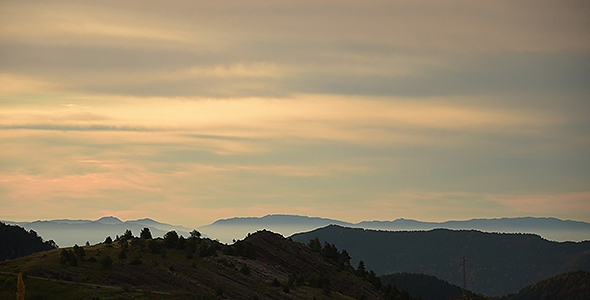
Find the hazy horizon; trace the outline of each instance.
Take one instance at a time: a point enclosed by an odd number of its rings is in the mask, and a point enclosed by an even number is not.
[[[134,221],[149,219],[161,223],[195,229],[205,226],[213,224],[218,221],[237,219],[260,219],[271,216],[290,216],[325,219],[343,222],[353,224],[355,225],[364,222],[390,222],[400,220],[415,221],[429,223],[440,223],[456,221],[485,220],[515,219],[524,218],[557,219],[563,221],[569,221],[589,223],[589,221],[569,219],[564,219],[551,216],[524,216],[502,217],[478,218],[456,219],[449,219],[438,221],[425,220],[399,217],[388,219],[366,219],[355,222],[343,219],[331,218],[322,216],[289,214],[281,213],[271,213],[263,215],[255,216],[251,215],[223,217],[204,224],[195,224],[173,223],[167,222],[148,216],[133,218],[122,218],[115,215],[105,215],[95,218],[78,218],[74,217],[68,218],[55,218],[20,220],[4,219],[0,219],[0,221],[9,221],[17,223],[23,223],[27,222],[64,220],[77,221],[97,221],[103,218],[113,217],[118,219],[123,222]]]
[[[225,219],[220,219],[212,223],[199,226],[187,226],[183,224],[169,224],[148,218],[122,220],[114,216],[104,216],[99,219],[93,220],[67,219],[66,223],[63,219],[26,222],[15,222],[16,225],[23,226],[26,230],[33,229],[45,240],[53,240],[61,247],[70,247],[76,244],[82,245],[88,240],[93,244],[100,243],[108,236],[115,237],[130,229],[136,237],[143,228],[150,228],[153,236],[162,237],[167,232],[174,230],[180,235],[188,237],[190,232],[195,229],[207,237],[228,244],[244,239],[249,235],[263,229],[278,233],[286,237],[299,233],[307,232],[331,225],[381,231],[428,231],[436,229],[463,230],[474,230],[492,233],[519,233],[539,235],[546,240],[560,242],[575,242],[590,241],[590,223],[552,218],[537,218],[531,217],[486,219],[452,220],[441,222],[431,222],[407,219],[401,219],[382,221],[366,220],[362,222],[354,223],[343,220],[304,216],[300,215],[273,214],[257,217],[237,217]],[[122,223],[114,222],[111,218],[117,218]]]
[[[590,221],[590,3],[581,1],[540,2],[536,1],[350,1],[279,2],[259,1],[108,1],[69,0],[63,1],[2,1],[0,17],[0,219],[15,221],[70,218],[95,219],[111,214],[123,219],[152,218],[164,223],[194,226],[229,217],[274,214],[308,215],[348,221],[409,219],[435,221],[528,216]]]

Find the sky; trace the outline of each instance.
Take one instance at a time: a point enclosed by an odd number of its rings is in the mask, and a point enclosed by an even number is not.
[[[167,223],[197,227],[225,217],[294,214],[332,218],[351,222],[404,218],[433,221],[526,216],[553,217],[590,222],[590,1],[271,1],[4,1],[0,6],[0,219],[18,221],[57,219],[96,219],[110,214],[124,220],[149,217]]]

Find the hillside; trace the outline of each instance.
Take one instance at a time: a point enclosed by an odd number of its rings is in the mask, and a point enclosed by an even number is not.
[[[457,298],[463,295],[463,289],[459,286],[451,284],[444,280],[439,279],[434,276],[422,274],[408,273],[398,273],[394,274],[384,275],[380,277],[383,283],[394,285],[400,289],[408,291],[408,293],[423,300],[447,300]]]
[[[590,242],[550,242],[536,235],[487,233],[471,230],[456,231],[443,229],[409,232],[380,231],[328,226],[311,232],[293,235],[294,240],[303,242],[315,238],[332,243],[347,250],[353,258],[353,265],[361,258],[367,267],[380,275],[402,272],[421,273],[435,276],[456,285],[462,285],[462,256],[467,257],[467,288],[472,291],[490,296],[501,296],[505,294],[518,292],[521,288],[554,275],[575,270],[590,270]]]
[[[382,285],[373,272],[359,272],[348,264],[349,256],[331,245],[318,248],[313,248],[267,231],[261,231],[231,245],[226,245],[194,234],[191,238],[185,239],[175,234],[167,233],[164,239],[144,239],[122,235],[120,241],[106,242],[91,246],[58,249],[0,263],[0,272],[24,273],[30,283],[26,291],[35,296],[43,293],[32,288],[56,291],[54,297],[77,297],[69,293],[79,289],[83,299],[91,299],[115,290],[120,292],[119,298],[150,299],[156,294],[158,299],[313,299],[386,299],[390,297],[408,296],[390,286]],[[0,298],[4,299],[3,295],[13,296],[15,291],[14,276],[3,273],[6,278]],[[64,282],[42,281],[41,277]],[[56,285],[69,285],[61,290]]]
[[[0,261],[7,259],[12,259],[28,255],[37,252],[50,250],[56,248],[55,244],[51,241],[44,241],[36,232],[31,230],[27,232],[24,228],[14,225],[8,225],[0,222]]]
[[[555,276],[526,287],[517,293],[503,297],[502,300],[524,300],[547,299],[573,300],[590,299],[590,272],[586,271],[575,271]]]

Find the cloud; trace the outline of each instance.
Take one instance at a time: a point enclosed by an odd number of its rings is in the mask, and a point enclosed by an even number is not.
[[[0,129],[7,130],[102,131],[123,131],[136,132],[165,131],[189,134],[185,137],[228,137],[224,139],[209,139],[211,143],[239,144],[256,143],[255,139],[292,139],[318,141],[340,141],[353,143],[388,144],[422,144],[445,143],[441,138],[458,131],[473,134],[531,135],[540,134],[565,121],[557,115],[529,111],[470,107],[429,102],[423,103],[400,99],[376,98],[332,97],[309,95],[291,99],[268,99],[262,98],[202,100],[155,98],[149,101],[138,98],[124,98],[117,101],[110,101],[105,105],[81,106],[59,106],[39,108],[11,108],[4,111]]]
[[[295,212],[356,220],[401,214],[414,219],[549,213],[552,207],[563,216],[579,216],[574,206],[584,213],[590,165],[590,132],[588,95],[590,83],[590,6],[580,1],[543,2],[401,1],[349,1],[275,2],[251,0],[242,2],[174,1],[164,4],[157,1],[10,1],[3,3],[0,19],[0,186],[6,214],[19,216],[25,200],[31,203],[31,215],[71,207],[71,213],[120,212],[130,216],[148,211],[165,221],[181,218],[190,223],[197,213],[219,216]],[[560,211],[557,205],[560,199],[572,204]]]
[[[589,38],[587,19],[590,9],[580,2],[567,1],[556,4],[500,1],[493,4],[452,1],[403,3],[372,1],[360,3],[268,3],[249,1],[245,4],[214,4],[202,2],[163,4],[148,1],[134,4],[86,3],[31,3],[11,2],[4,6],[4,26],[0,27],[1,55],[7,58],[0,63],[0,72],[32,78],[71,92],[143,96],[232,97],[266,96],[270,97],[320,93],[364,95],[429,96],[523,93],[544,93],[558,89],[587,91]]]
[[[0,76],[0,95],[12,94],[25,93],[37,93],[51,91],[55,89],[55,86],[51,83],[21,76],[6,73],[2,73]]]
[[[108,47],[168,47],[173,43],[188,44],[194,44],[196,36],[191,36],[191,33],[182,31],[174,28],[172,20],[162,22],[147,15],[134,12],[124,11],[113,7],[76,3],[45,3],[21,3],[13,2],[4,4],[3,16],[5,25],[0,31],[0,38],[5,41],[26,44],[52,46],[62,46],[73,45],[89,47],[95,46]]]

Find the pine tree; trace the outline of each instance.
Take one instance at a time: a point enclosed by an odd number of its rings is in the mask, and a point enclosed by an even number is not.
[[[145,227],[147,228],[143,228],[140,233],[140,238],[143,239],[152,239],[152,236],[149,228]]]

